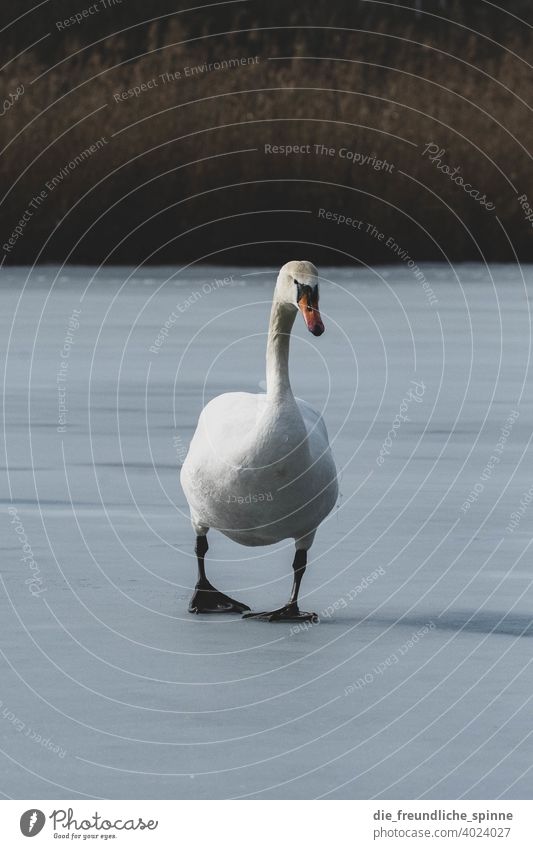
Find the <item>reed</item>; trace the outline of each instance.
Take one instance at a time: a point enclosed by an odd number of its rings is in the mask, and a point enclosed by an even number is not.
[[[5,92],[25,91],[0,118],[1,145],[0,172],[3,190],[1,240],[4,245],[37,193],[47,193],[6,255],[7,262],[65,258],[72,247],[71,261],[173,261],[216,253],[217,261],[268,260],[270,241],[288,242],[287,253],[300,242],[313,241],[317,260],[390,262],[399,260],[385,243],[390,236],[415,259],[469,259],[512,260],[514,249],[522,259],[531,259],[532,229],[516,196],[526,195],[532,203],[531,168],[530,69],[519,57],[525,54],[524,27],[506,32],[505,49],[467,30],[424,28],[412,14],[401,28],[389,19],[364,20],[366,32],[304,29],[301,14],[287,17],[290,28],[213,36],[209,25],[201,37],[186,28],[181,18],[144,27],[142,44],[123,34],[84,49],[76,32],[63,40],[61,56],[73,56],[50,69],[50,57],[36,49],[10,62],[3,75]],[[320,209],[363,222],[359,228],[320,214]],[[469,194],[446,171],[449,166],[474,190]],[[102,137],[106,141],[91,155],[83,154]],[[235,12],[228,30],[241,28]],[[259,241],[266,244],[237,248],[237,244]],[[384,236],[381,240],[366,227],[371,224]]]

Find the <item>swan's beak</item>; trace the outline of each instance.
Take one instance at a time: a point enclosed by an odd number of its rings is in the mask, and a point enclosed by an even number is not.
[[[325,329],[323,324],[318,306],[318,295],[309,291],[304,293],[298,302],[298,307],[302,314],[309,330],[314,336],[321,336]]]

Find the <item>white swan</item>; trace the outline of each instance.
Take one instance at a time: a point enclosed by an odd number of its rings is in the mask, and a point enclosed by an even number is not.
[[[301,612],[298,607],[298,592],[316,530],[335,505],[338,493],[337,476],[325,425],[319,413],[304,401],[295,398],[291,390],[288,367],[290,333],[298,310],[302,313],[308,328],[317,337],[325,331],[318,307],[318,274],[314,265],[306,261],[292,261],[281,267],[275,288],[267,342],[267,394],[229,393],[213,398],[203,410],[181,472],[181,483],[189,504],[192,525],[197,537],[195,550],[198,563],[198,581],[188,610],[195,613],[221,612],[242,613],[251,609],[216,590],[206,578],[204,558],[208,548],[206,532],[214,527],[236,542],[252,546],[271,544],[287,538],[294,538],[296,549],[293,565],[294,578],[290,602],[276,611],[248,615],[268,620],[316,620],[316,614]]]

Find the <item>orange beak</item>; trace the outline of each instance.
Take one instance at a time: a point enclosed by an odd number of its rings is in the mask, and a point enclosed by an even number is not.
[[[318,306],[318,299],[317,295],[313,295],[310,291],[304,293],[298,302],[298,307],[303,316],[309,331],[316,336],[320,336],[324,331],[324,327]]]

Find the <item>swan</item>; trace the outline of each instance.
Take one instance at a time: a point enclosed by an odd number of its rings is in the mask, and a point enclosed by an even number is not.
[[[198,567],[198,578],[189,607],[190,613],[237,613],[266,621],[317,621],[317,614],[299,611],[298,594],[307,563],[307,554],[313,543],[317,528],[336,504],[338,492],[337,474],[323,418],[310,404],[294,397],[289,378],[289,339],[296,314],[300,310],[310,332],[318,338],[325,330],[319,310],[319,285],[317,268],[309,261],[290,261],[281,268],[275,286],[268,333],[266,356],[266,394],[232,392],[216,396],[203,408],[179,477],[190,509],[191,524],[196,535],[195,551]],[[295,544],[292,591],[288,603],[275,610],[251,614],[248,606],[218,591],[205,576],[205,556],[208,550],[207,534],[210,528],[217,529],[232,540],[246,546],[263,546],[293,537]]]

